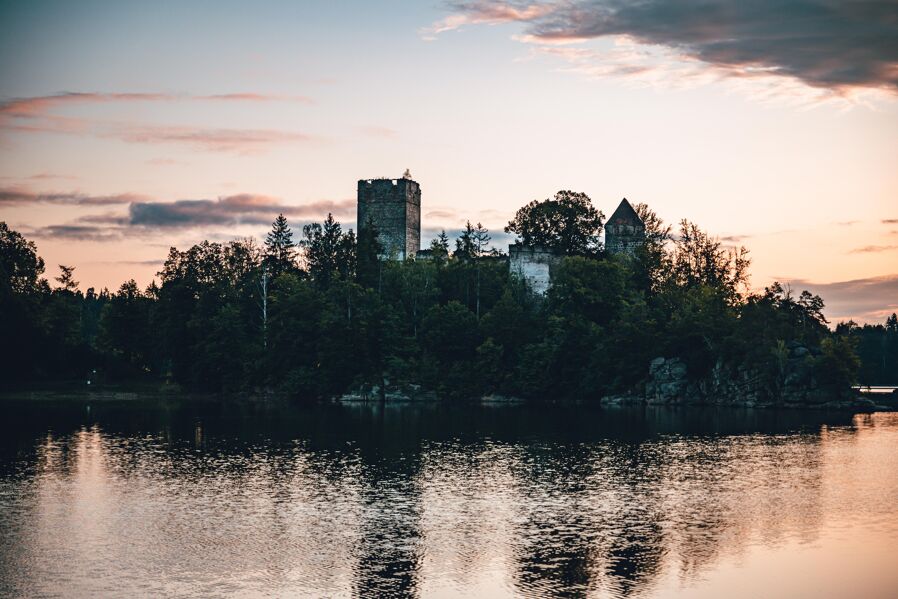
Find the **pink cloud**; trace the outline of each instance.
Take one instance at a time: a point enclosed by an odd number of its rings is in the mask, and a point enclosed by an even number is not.
[[[0,103],[0,115],[22,118],[43,118],[53,109],[63,105],[122,102],[149,102],[186,100],[203,101],[268,102],[296,102],[308,104],[314,103],[312,99],[306,96],[288,96],[251,93],[234,93],[203,95],[182,95],[163,93],[106,93],[84,92],[64,92],[57,94],[13,99]]]
[[[892,42],[893,34],[883,23],[894,21],[893,3],[844,3],[816,0],[793,4],[785,11],[780,1],[768,0],[746,3],[735,0],[707,0],[699,11],[689,2],[672,3],[661,0],[642,0],[638,2],[615,2],[599,0],[573,0],[534,2],[527,4],[497,0],[449,1],[453,13],[421,32],[430,40],[440,33],[468,25],[519,22],[525,30],[514,38],[537,47],[537,52],[550,53],[549,47],[605,39],[615,40],[617,47],[611,51],[595,49],[553,53],[572,64],[568,69],[592,77],[617,77],[645,85],[679,87],[722,81],[762,101],[785,99],[804,104],[832,101],[845,105],[869,98],[877,99],[898,94],[898,51]],[[622,39],[630,48],[620,48]]]
[[[128,193],[109,195],[90,195],[79,192],[53,193],[33,192],[25,188],[17,187],[0,188],[0,206],[13,206],[33,204],[60,204],[90,206],[125,204],[136,202],[146,201],[151,198],[144,195]]]
[[[458,29],[466,25],[487,24],[493,25],[502,23],[530,21],[548,14],[554,9],[550,6],[546,5],[533,4],[521,7],[505,2],[474,1],[458,3],[458,12],[453,14],[420,31],[425,40],[433,40],[437,34]]]
[[[210,151],[249,153],[256,153],[271,145],[293,142],[306,142],[314,140],[313,136],[301,133],[266,129],[230,129],[196,128],[177,126],[115,126],[107,127],[99,136],[117,139],[132,143],[163,143],[184,144],[200,149]]]
[[[273,144],[312,141],[312,136],[299,132],[264,129],[202,128],[108,122],[53,114],[54,110],[66,105],[123,102],[150,102],[183,100],[217,102],[286,102],[313,103],[310,98],[303,96],[283,96],[252,93],[236,93],[212,95],[179,95],[159,93],[80,93],[66,92],[61,94],[12,99],[0,104],[0,128],[28,133],[87,134],[134,143],[164,143],[185,144],[202,150],[245,153],[256,153]]]
[[[165,166],[186,165],[187,163],[185,162],[168,158],[156,158],[145,161],[147,164],[155,166]]]
[[[378,138],[391,139],[398,137],[398,133],[396,130],[385,127],[375,126],[363,126],[358,129],[366,136]]]

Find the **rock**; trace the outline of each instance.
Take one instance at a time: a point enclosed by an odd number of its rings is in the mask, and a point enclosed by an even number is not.
[[[806,356],[810,355],[810,351],[807,347],[802,344],[798,342],[793,341],[787,345],[789,353],[790,358],[803,358]]]
[[[516,403],[522,403],[525,401],[521,398],[505,396],[497,394],[490,394],[481,397],[481,403],[501,403],[505,404]]]

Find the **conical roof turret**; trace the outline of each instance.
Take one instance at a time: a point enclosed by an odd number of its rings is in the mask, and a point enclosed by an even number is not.
[[[619,205],[607,222],[607,225],[616,225],[623,224],[627,225],[644,226],[643,222],[627,199],[623,198]]]

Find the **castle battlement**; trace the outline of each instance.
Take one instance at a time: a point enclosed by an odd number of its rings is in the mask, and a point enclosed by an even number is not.
[[[408,177],[398,179],[374,178],[358,180],[357,227],[360,233],[364,230],[369,221],[377,228],[380,241],[384,248],[383,258],[403,260],[415,256],[420,247],[420,216],[421,194],[420,184]]]

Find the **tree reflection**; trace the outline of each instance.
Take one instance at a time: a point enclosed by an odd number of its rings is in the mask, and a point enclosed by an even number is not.
[[[423,550],[420,530],[421,510],[421,491],[417,475],[421,467],[420,452],[406,444],[408,432],[395,412],[388,408],[374,410],[366,415],[370,420],[369,434],[359,443],[361,497],[361,517],[354,577],[355,595],[362,597],[412,597],[418,595],[418,578]]]

